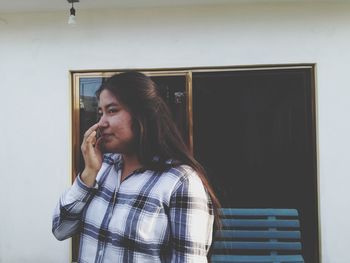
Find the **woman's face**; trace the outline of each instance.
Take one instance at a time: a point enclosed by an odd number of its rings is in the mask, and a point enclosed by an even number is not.
[[[102,139],[102,147],[105,152],[126,153],[130,154],[133,148],[134,134],[132,128],[132,116],[127,110],[117,99],[111,92],[107,90],[103,90],[100,95],[99,100],[99,104],[98,111],[100,116],[99,125],[101,133]]]

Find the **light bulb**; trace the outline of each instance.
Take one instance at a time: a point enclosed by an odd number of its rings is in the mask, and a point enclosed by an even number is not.
[[[75,25],[76,23],[75,10],[72,2],[72,8],[70,10],[70,15],[68,20],[68,24],[71,25]]]
[[[76,19],[75,15],[70,15],[68,20],[68,24],[71,25],[75,25],[76,23]]]

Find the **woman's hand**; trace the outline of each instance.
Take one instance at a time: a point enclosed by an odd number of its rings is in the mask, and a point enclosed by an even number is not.
[[[100,148],[101,138],[96,139],[96,134],[99,127],[98,122],[92,126],[85,132],[83,141],[81,147],[81,149],[85,163],[85,168],[81,175],[82,180],[87,186],[91,187],[94,185],[97,174],[101,167],[103,158],[102,153]]]

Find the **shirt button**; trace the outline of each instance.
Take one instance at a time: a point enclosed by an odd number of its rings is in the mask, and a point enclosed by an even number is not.
[[[102,256],[103,252],[103,250],[100,250],[99,252],[99,256]]]

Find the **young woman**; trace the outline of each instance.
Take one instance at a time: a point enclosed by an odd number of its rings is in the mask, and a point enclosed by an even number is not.
[[[101,86],[97,92],[100,120],[86,131],[81,148],[85,163],[85,168],[72,185],[61,197],[53,219],[53,233],[57,239],[62,240],[80,233],[79,262],[196,262],[207,262],[207,255],[212,241],[213,225],[219,203],[205,176],[203,168],[193,157],[183,141],[167,106],[158,93],[155,83],[148,77],[138,72],[130,71],[113,76]],[[97,138],[96,133],[102,134]]]

